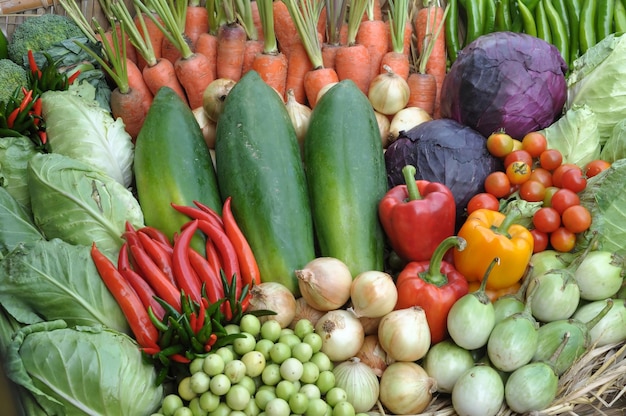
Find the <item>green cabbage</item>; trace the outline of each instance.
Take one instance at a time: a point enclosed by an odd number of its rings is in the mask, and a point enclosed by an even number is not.
[[[95,242],[101,250],[118,251],[123,242],[122,235],[125,231],[126,220],[136,227],[143,227],[143,214],[138,202],[129,190],[105,174],[78,160],[58,154],[36,154],[31,158],[28,169],[28,183],[31,199],[31,205],[35,223],[48,239],[59,238],[69,243],[90,246]]]
[[[616,124],[611,135],[601,150],[600,158],[610,163],[612,163],[619,159],[626,158],[626,117],[622,121]]]
[[[26,211],[22,205],[4,188],[0,186],[0,231],[0,259],[19,244],[43,240],[44,237],[34,224],[29,211]]]
[[[42,96],[42,114],[45,119],[49,145],[52,152],[75,158],[104,172],[125,187],[129,187],[132,181],[132,166],[134,155],[134,147],[130,135],[125,131],[123,122],[120,118],[116,120],[94,100],[90,100],[77,95],[71,91],[47,91]]]
[[[623,119],[626,112],[626,34],[611,34],[592,47],[588,49],[586,53],[574,61],[572,70],[567,80],[568,84],[568,97],[565,105],[566,109],[581,105],[586,105],[596,114],[600,139],[600,143],[604,144],[612,133],[614,126]]]
[[[122,332],[131,333],[127,321],[116,301],[102,280],[91,258],[90,247],[69,244],[59,239],[48,241],[42,240],[28,244],[20,244],[0,262],[0,302],[13,317],[23,323],[35,323],[44,320],[64,319],[70,325],[104,325]]]
[[[563,163],[574,163],[580,166],[584,166],[589,162],[600,157],[600,139],[598,129],[598,125],[595,113],[586,105],[581,106],[575,106],[567,110],[563,116],[550,126],[540,131],[545,135],[548,142],[548,147],[559,150],[563,156]]]
[[[599,235],[598,242],[601,249],[626,255],[626,159],[621,159],[614,162],[611,167],[588,179],[587,186],[580,194],[581,204],[589,209],[592,215],[592,222],[590,228],[579,242],[582,246],[595,232]]]
[[[30,210],[30,198],[26,178],[26,172],[28,161],[34,154],[39,153],[36,149],[34,143],[28,138],[24,136],[6,137],[0,140],[0,186],[7,190],[26,210]]]
[[[92,415],[140,416],[149,415],[158,408],[163,397],[163,386],[156,386],[156,372],[154,367],[144,362],[138,346],[129,336],[101,327],[82,327],[70,328],[61,320],[30,325],[19,330],[8,349],[5,369],[10,379],[29,390],[49,415],[79,416]]]

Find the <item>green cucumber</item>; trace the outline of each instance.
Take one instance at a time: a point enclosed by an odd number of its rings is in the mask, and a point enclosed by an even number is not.
[[[181,226],[191,219],[172,208],[171,203],[189,206],[194,206],[193,200],[199,201],[221,214],[222,202],[218,188],[214,166],[200,128],[191,110],[171,88],[163,87],[156,94],[136,141],[134,163],[134,172],[138,199],[143,211],[146,225],[158,228],[171,238],[180,231]],[[192,244],[199,252],[204,253],[204,246],[200,237],[196,236]]]
[[[262,280],[282,283],[295,294],[299,294],[298,282],[294,271],[302,268],[315,257],[312,217],[308,197],[305,175],[296,134],[284,104],[279,95],[261,79],[257,72],[249,71],[240,79],[227,96],[217,126],[215,152],[217,178],[222,198],[232,197],[232,210],[256,257]]]
[[[348,266],[353,276],[365,271],[383,269],[384,235],[378,216],[378,203],[387,191],[386,171],[380,134],[374,111],[367,98],[351,80],[343,80],[324,94],[313,110],[304,143],[304,158],[315,231],[321,255],[338,258]]]

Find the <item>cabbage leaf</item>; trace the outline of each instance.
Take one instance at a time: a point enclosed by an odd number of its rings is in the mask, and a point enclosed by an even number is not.
[[[120,308],[101,278],[91,258],[90,247],[69,244],[59,239],[54,239],[50,241],[42,240],[29,244],[20,244],[0,262],[0,302],[11,315],[21,322],[29,324],[44,320],[65,319],[69,325],[104,325],[122,332],[129,332],[129,326]]]
[[[58,154],[37,154],[31,158],[28,169],[28,182],[34,221],[48,239],[59,238],[69,243],[90,246],[94,241],[101,250],[116,252],[122,246],[126,220],[136,227],[143,227],[143,214],[138,202],[129,190],[103,173],[75,159]]]
[[[600,157],[600,138],[598,130],[598,125],[595,113],[586,105],[572,107],[567,110],[561,118],[545,129],[541,130],[548,142],[548,147],[556,149],[560,151],[563,157],[563,163],[574,163],[580,166],[584,166],[589,162]]]
[[[567,80],[568,86],[568,95],[565,106],[566,109],[581,105],[586,105],[596,114],[600,139],[602,145],[608,140],[615,125],[624,118],[626,111],[626,34],[611,34],[590,48],[579,58],[574,61],[572,70]]]
[[[163,386],[156,386],[156,372],[153,366],[144,362],[138,346],[129,336],[101,327],[80,327],[70,328],[62,319],[27,326],[18,331],[7,352],[6,371],[10,379],[31,391],[40,405],[51,415],[77,416],[93,415],[140,416],[149,415],[157,409],[163,397]]]
[[[104,172],[125,187],[129,187],[132,181],[132,166],[134,155],[134,147],[130,135],[125,131],[123,122],[121,118],[115,119],[94,100],[86,99],[70,91],[47,91],[42,96],[42,114],[46,122],[46,129],[51,152],[65,155],[84,162]]]
[[[626,117],[623,120],[616,124],[611,135],[601,150],[600,158],[610,163],[612,163],[619,159],[626,158]]]
[[[592,215],[592,222],[589,230],[585,233],[583,241],[588,240],[591,235],[597,232],[600,249],[622,254],[626,254],[626,159],[621,159],[614,162],[611,167],[588,179],[587,186],[580,194],[581,204],[589,209]]]
[[[26,172],[28,161],[34,154],[39,153],[36,149],[34,143],[28,138],[24,136],[6,137],[0,140],[0,186],[7,190],[26,210],[30,210],[30,196],[28,190],[26,178]]]
[[[15,248],[18,244],[32,242],[45,239],[44,237],[35,225],[29,211],[28,213],[5,188],[0,187],[0,231],[0,258]]]

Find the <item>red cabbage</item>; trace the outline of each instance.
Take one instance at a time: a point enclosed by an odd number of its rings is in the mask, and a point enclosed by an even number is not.
[[[454,196],[457,210],[457,229],[465,219],[465,209],[472,196],[484,190],[483,184],[487,174],[502,168],[502,161],[488,153],[485,139],[480,133],[451,119],[436,119],[424,122],[409,130],[400,132],[398,139],[387,148],[385,156],[388,184],[389,188],[405,183],[402,170],[405,165],[410,164],[416,167],[416,179],[442,183],[449,187]]]
[[[555,46],[538,38],[525,34],[509,32],[496,32],[480,37],[460,51],[458,57],[451,67],[443,83],[440,103],[441,115],[455,120],[474,129],[486,137],[502,128],[511,136],[520,139],[529,132],[542,129],[553,123],[561,115],[567,94],[566,77],[567,65]]]

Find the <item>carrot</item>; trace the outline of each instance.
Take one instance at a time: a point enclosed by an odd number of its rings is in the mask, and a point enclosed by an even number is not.
[[[325,86],[331,83],[340,82],[336,71],[332,68],[326,68],[320,67],[307,72],[304,79],[304,87],[310,107],[314,108],[316,104],[319,93]]]
[[[338,45],[326,43],[322,45],[322,54],[323,66],[329,68],[335,68],[336,57],[337,53],[342,47],[341,45]]]
[[[217,41],[217,36],[210,33],[201,34],[196,42],[196,48],[195,52],[203,55],[207,57],[211,63],[211,67],[209,76],[213,78],[213,79],[217,78],[216,71],[217,47],[218,39]]]
[[[368,49],[370,58],[370,80],[380,73],[381,63],[383,57],[389,50],[389,45],[387,26],[386,22],[379,20],[366,20],[361,22],[359,30],[357,34],[356,41],[359,44],[365,45]]]
[[[407,83],[408,83],[410,92],[407,107],[418,107],[423,109],[432,117],[434,113],[436,96],[437,94],[437,85],[435,77],[431,74],[414,72],[408,76]]]
[[[288,57],[291,51],[291,46],[299,40],[298,32],[287,7],[283,0],[273,0],[273,8],[274,24],[279,50]]]
[[[175,15],[180,14],[185,14],[186,3],[182,1],[182,7],[176,11],[169,8],[167,0],[154,0],[150,3],[163,23],[158,22],[154,17],[153,20],[161,29],[169,41],[176,46],[181,55],[174,63],[174,67],[176,75],[187,96],[189,105],[192,109],[196,109],[202,105],[204,89],[215,79],[211,77],[213,67],[209,58],[202,54],[193,52],[187,42],[183,33],[179,29],[179,25]],[[136,2],[143,12],[147,12],[147,8],[144,4]]]
[[[433,0],[429,0],[427,5],[418,10],[415,19],[415,31],[417,40],[416,44],[420,57],[420,67],[422,67],[421,59],[424,58],[422,73],[433,75],[436,83],[435,105],[432,115],[438,118],[441,90],[447,70],[447,58],[445,41],[445,37],[440,34],[444,27],[447,11]]]
[[[218,38],[216,62],[216,73],[218,78],[225,78],[237,81],[241,78],[245,49],[246,40],[247,36],[241,25],[236,22],[228,24],[224,24],[219,28],[217,38]]]
[[[354,82],[364,94],[367,94],[371,80],[370,73],[370,57],[368,48],[365,45],[356,43],[356,39],[367,4],[368,0],[352,0],[351,2],[347,25],[347,40],[346,45],[340,48],[337,52],[335,62],[335,69],[339,80],[350,79]]]
[[[258,53],[252,63],[252,67],[266,83],[276,90],[283,97],[285,97],[286,85],[288,66],[288,60],[286,56],[278,50],[278,45],[275,34],[273,13],[272,0],[256,0],[261,23],[261,31],[263,34],[262,52]]]
[[[288,57],[288,63],[285,90],[293,90],[296,101],[302,104],[306,104],[307,100],[307,96],[304,87],[304,79],[306,74],[314,68],[304,46],[301,42],[296,42],[292,47],[291,53]]]
[[[150,36],[150,32],[147,27],[144,14],[135,6],[135,18],[133,19],[125,3],[121,2],[111,3],[111,11],[126,31],[130,40],[145,64],[140,70],[145,84],[152,95],[156,95],[157,91],[163,86],[167,86],[173,89],[183,101],[187,103],[187,98],[185,93],[176,76],[173,64],[169,60],[161,58],[156,58]],[[133,70],[131,65],[129,72]],[[131,85],[131,88],[136,88]]]
[[[257,40],[264,40],[264,33],[261,21],[261,17],[259,11],[258,5],[258,1],[251,1],[250,4],[252,17],[254,26],[255,26],[257,33]]]
[[[263,42],[261,41],[248,39],[245,44],[244,52],[244,56],[242,64],[242,75],[246,73],[253,68],[253,63],[257,56],[263,52]]]
[[[144,12],[142,17],[146,26],[144,30],[139,20],[141,14],[137,13],[133,19],[135,24],[141,35],[150,40],[155,58],[161,58],[161,47],[164,36],[163,32],[155,25],[153,21],[146,16]]]
[[[149,109],[152,103],[153,95],[146,83],[143,77],[143,73],[133,61],[126,57],[126,68],[129,86],[131,90],[136,90],[142,97],[143,95],[144,107],[146,114]]]
[[[388,20],[391,45],[390,50],[383,56],[379,72],[383,73],[383,68],[385,65],[390,67],[392,71],[407,80],[410,70],[409,52],[410,50],[410,40],[407,44],[407,36],[408,28],[412,31],[412,26],[408,18],[408,0],[389,0],[390,7]]]
[[[192,50],[194,50],[198,37],[203,33],[208,33],[209,29],[209,13],[206,7],[200,5],[199,0],[191,0],[187,8],[185,21],[184,32],[189,39]]]

